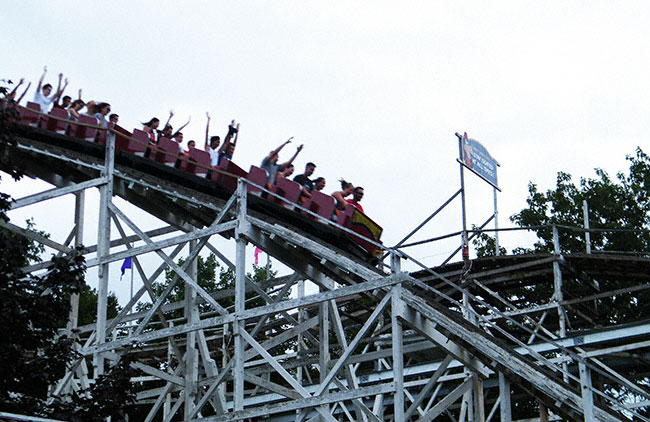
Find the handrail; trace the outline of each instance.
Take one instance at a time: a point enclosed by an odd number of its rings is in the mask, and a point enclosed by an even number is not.
[[[600,228],[589,228],[552,224],[546,224],[544,225],[518,227],[512,227],[493,229],[467,229],[467,233],[501,232],[518,231],[530,231],[542,229],[547,229],[555,227],[562,229],[579,232],[602,233],[650,233],[650,229]],[[460,235],[464,232],[460,231],[457,231],[449,234],[426,239],[393,247],[398,249],[420,245],[437,241]]]

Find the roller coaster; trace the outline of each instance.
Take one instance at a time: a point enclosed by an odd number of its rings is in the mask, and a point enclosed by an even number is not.
[[[52,184],[54,188],[15,200],[11,208],[46,206],[52,199],[73,194],[76,203],[67,239],[50,239],[8,222],[1,225],[62,253],[82,244],[90,223],[84,216],[87,189],[100,190],[96,245],[83,246],[87,267],[98,267],[98,304],[96,324],[78,327],[74,311],[66,332],[75,336],[80,357],[51,391],[54,396],[85,388],[123,354],[129,353],[143,376],[133,380],[140,386],[129,420],[160,421],[225,421],[248,420],[297,421],[502,421],[523,420],[646,421],[650,395],[647,385],[650,315],[641,315],[626,324],[608,324],[598,315],[611,297],[634,297],[650,287],[650,258],[641,256],[611,256],[600,254],[562,254],[558,244],[555,253],[473,259],[407,273],[400,268],[404,259],[419,264],[404,248],[381,245],[379,226],[361,213],[332,221],[323,203],[298,204],[285,189],[258,183],[232,166],[202,171],[200,158],[182,165],[169,165],[163,148],[139,145],[131,133],[81,122],[74,131],[58,117],[22,109],[24,117],[15,128],[16,144],[6,149],[7,158],[24,169],[27,175]],[[131,257],[143,286],[115,318],[106,319],[109,265]],[[196,257],[205,250],[214,254],[235,273],[235,288],[209,293],[198,284]],[[291,274],[254,282],[247,276],[246,245],[255,245],[292,270]],[[164,222],[163,226],[145,232],[114,200],[117,196]],[[168,267],[176,273],[161,295],[154,295],[151,286]],[[185,282],[184,302],[164,303],[178,280]],[[518,290],[536,288],[539,294],[536,302],[512,300]],[[532,403],[539,413],[535,418],[517,419],[522,403]],[[161,265],[145,270],[138,259],[155,253]],[[216,236],[228,239],[235,253],[214,246]],[[138,313],[134,305],[148,295],[153,306]],[[625,280],[624,286],[608,291],[606,279]],[[28,266],[25,271],[47,271],[47,263]],[[318,293],[305,294],[307,281],[318,286]],[[182,310],[182,318],[169,319],[171,310]],[[183,250],[188,251],[182,266],[175,261]]]

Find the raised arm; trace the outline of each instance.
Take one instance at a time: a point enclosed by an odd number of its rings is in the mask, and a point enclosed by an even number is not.
[[[61,73],[59,73],[58,77],[58,81],[57,88],[54,95],[54,101],[58,100],[59,97],[62,92],[61,85],[62,80],[63,78],[63,74]],[[67,83],[67,78],[66,80],[66,85]]]
[[[12,99],[14,98],[16,93],[18,89],[24,82],[24,78],[21,78],[18,83],[10,93],[6,95],[6,98],[11,100]]]
[[[191,120],[191,115],[188,119],[188,121],[178,129],[176,130],[175,134],[176,134],[182,131],[182,129],[183,129],[187,126],[188,126]]]
[[[80,100],[82,97],[82,91],[81,87],[78,91],[78,99]]]
[[[68,78],[65,78],[64,84],[62,88],[55,94],[56,96],[55,98],[57,102],[61,97],[62,95],[69,83]],[[59,81],[59,87],[60,85],[60,79]]]
[[[233,147],[233,148],[237,146],[237,140],[239,137],[239,123],[237,123],[237,125],[235,128],[235,138],[231,143]]]
[[[290,143],[293,138],[293,136],[286,141],[268,154],[268,158],[270,159],[273,155],[278,154],[281,150],[285,146]]]
[[[41,91],[43,81],[47,72],[47,66],[44,66],[43,74],[42,75],[39,80],[36,90],[39,92]]]
[[[295,159],[302,149],[303,147],[302,143],[301,145],[297,147],[296,151],[292,157],[286,162],[281,165],[286,167],[291,164]]]
[[[209,145],[209,135],[210,117],[209,112],[206,112],[207,122],[206,126],[205,139],[205,150],[207,151],[210,146]]]
[[[231,157],[234,156],[234,152],[235,150],[239,132],[240,125],[238,122],[235,128],[236,129],[235,133],[234,138],[230,144],[232,147],[232,152]]]
[[[224,141],[218,151],[219,154],[221,154],[225,151],[227,151],[227,148],[232,144],[234,147],[235,143],[233,140],[232,142],[233,135],[236,135],[235,128],[235,120],[232,120],[230,126],[229,124],[229,129]],[[235,140],[236,141],[236,137]]]
[[[163,129],[170,123],[171,119],[172,118],[174,114],[173,110],[170,110],[168,119],[166,123],[162,127]]]
[[[25,90],[21,96],[16,101],[17,104],[19,104],[25,96],[29,89],[31,85],[31,82],[29,82]]]

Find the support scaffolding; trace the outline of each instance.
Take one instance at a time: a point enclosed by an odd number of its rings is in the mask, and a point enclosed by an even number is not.
[[[252,206],[253,199],[247,197],[247,180],[240,178],[236,193],[228,198],[214,197],[198,186],[163,182],[115,159],[114,135],[107,135],[106,153],[101,155],[51,145],[41,132],[22,134],[13,157],[29,164],[27,173],[54,184],[54,189],[15,201],[17,206],[37,206],[67,193],[77,196],[72,234],[66,241],[31,238],[64,253],[73,239],[80,245],[84,235],[84,191],[99,188],[100,208],[96,245],[84,247],[88,267],[99,267],[97,324],[78,328],[80,357],[52,393],[61,394],[71,388],[85,388],[122,354],[132,353],[143,387],[131,412],[146,421],[229,421],[266,419],[276,421],[469,421],[512,420],[512,391],[540,402],[539,409],[549,409],[553,418],[591,421],[648,420],[636,407],[647,408],[650,398],[647,386],[625,376],[627,361],[616,358],[622,353],[645,356],[650,348],[650,315],[633,325],[592,330],[567,326],[565,316],[585,314],[576,304],[593,303],[618,292],[596,292],[581,298],[564,297],[566,277],[588,286],[608,264],[593,255],[573,259],[558,252],[550,256],[498,257],[472,264],[472,271],[455,264],[408,273],[401,269],[402,260],[418,261],[399,248],[385,249],[388,262],[375,267],[351,254]],[[106,320],[109,265],[132,256],[134,269],[143,285],[115,319]],[[211,252],[236,273],[234,289],[208,293],[198,284],[196,258],[202,252]],[[255,245],[291,269],[293,273],[256,284],[247,276],[246,245]],[[511,303],[500,293],[513,286],[547,282],[555,287],[549,302],[532,304]],[[650,279],[650,260],[622,256],[633,280],[626,293],[643,290]],[[118,195],[166,224],[145,233],[114,199]],[[176,274],[161,295],[155,295],[151,285],[169,267]],[[179,279],[186,283],[183,303],[164,303]],[[138,257],[155,253],[160,263],[156,269],[144,268]],[[231,239],[232,250],[222,250],[213,243],[217,235]],[[135,312],[134,304],[148,296],[153,305],[147,311]],[[631,392],[624,402],[610,395],[617,389]],[[318,293],[305,294],[305,282],[318,286]],[[182,309],[183,318],[169,320],[169,311]],[[19,227],[3,223],[4,228],[30,235]],[[175,260],[185,251],[187,258],[181,267]],[[69,329],[76,328],[76,311],[72,312]],[[39,271],[44,267],[36,264],[26,270]]]

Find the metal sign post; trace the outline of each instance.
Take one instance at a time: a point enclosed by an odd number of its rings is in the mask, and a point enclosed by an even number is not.
[[[494,208],[494,212],[495,234],[495,255],[498,256],[500,255],[499,236],[498,216],[497,197],[497,189],[493,188]]]
[[[468,137],[466,132],[462,135],[455,133],[459,141],[459,161],[461,172],[462,209],[463,229],[463,257],[465,261],[466,253],[468,258],[468,250],[466,250],[467,245],[468,247],[466,221],[464,174],[463,169],[466,168],[493,187],[494,199],[494,211],[493,215],[495,222],[496,255],[499,255],[498,226],[497,191],[501,190],[498,185],[497,174],[497,169],[500,165],[489,153],[485,147],[477,141]]]

